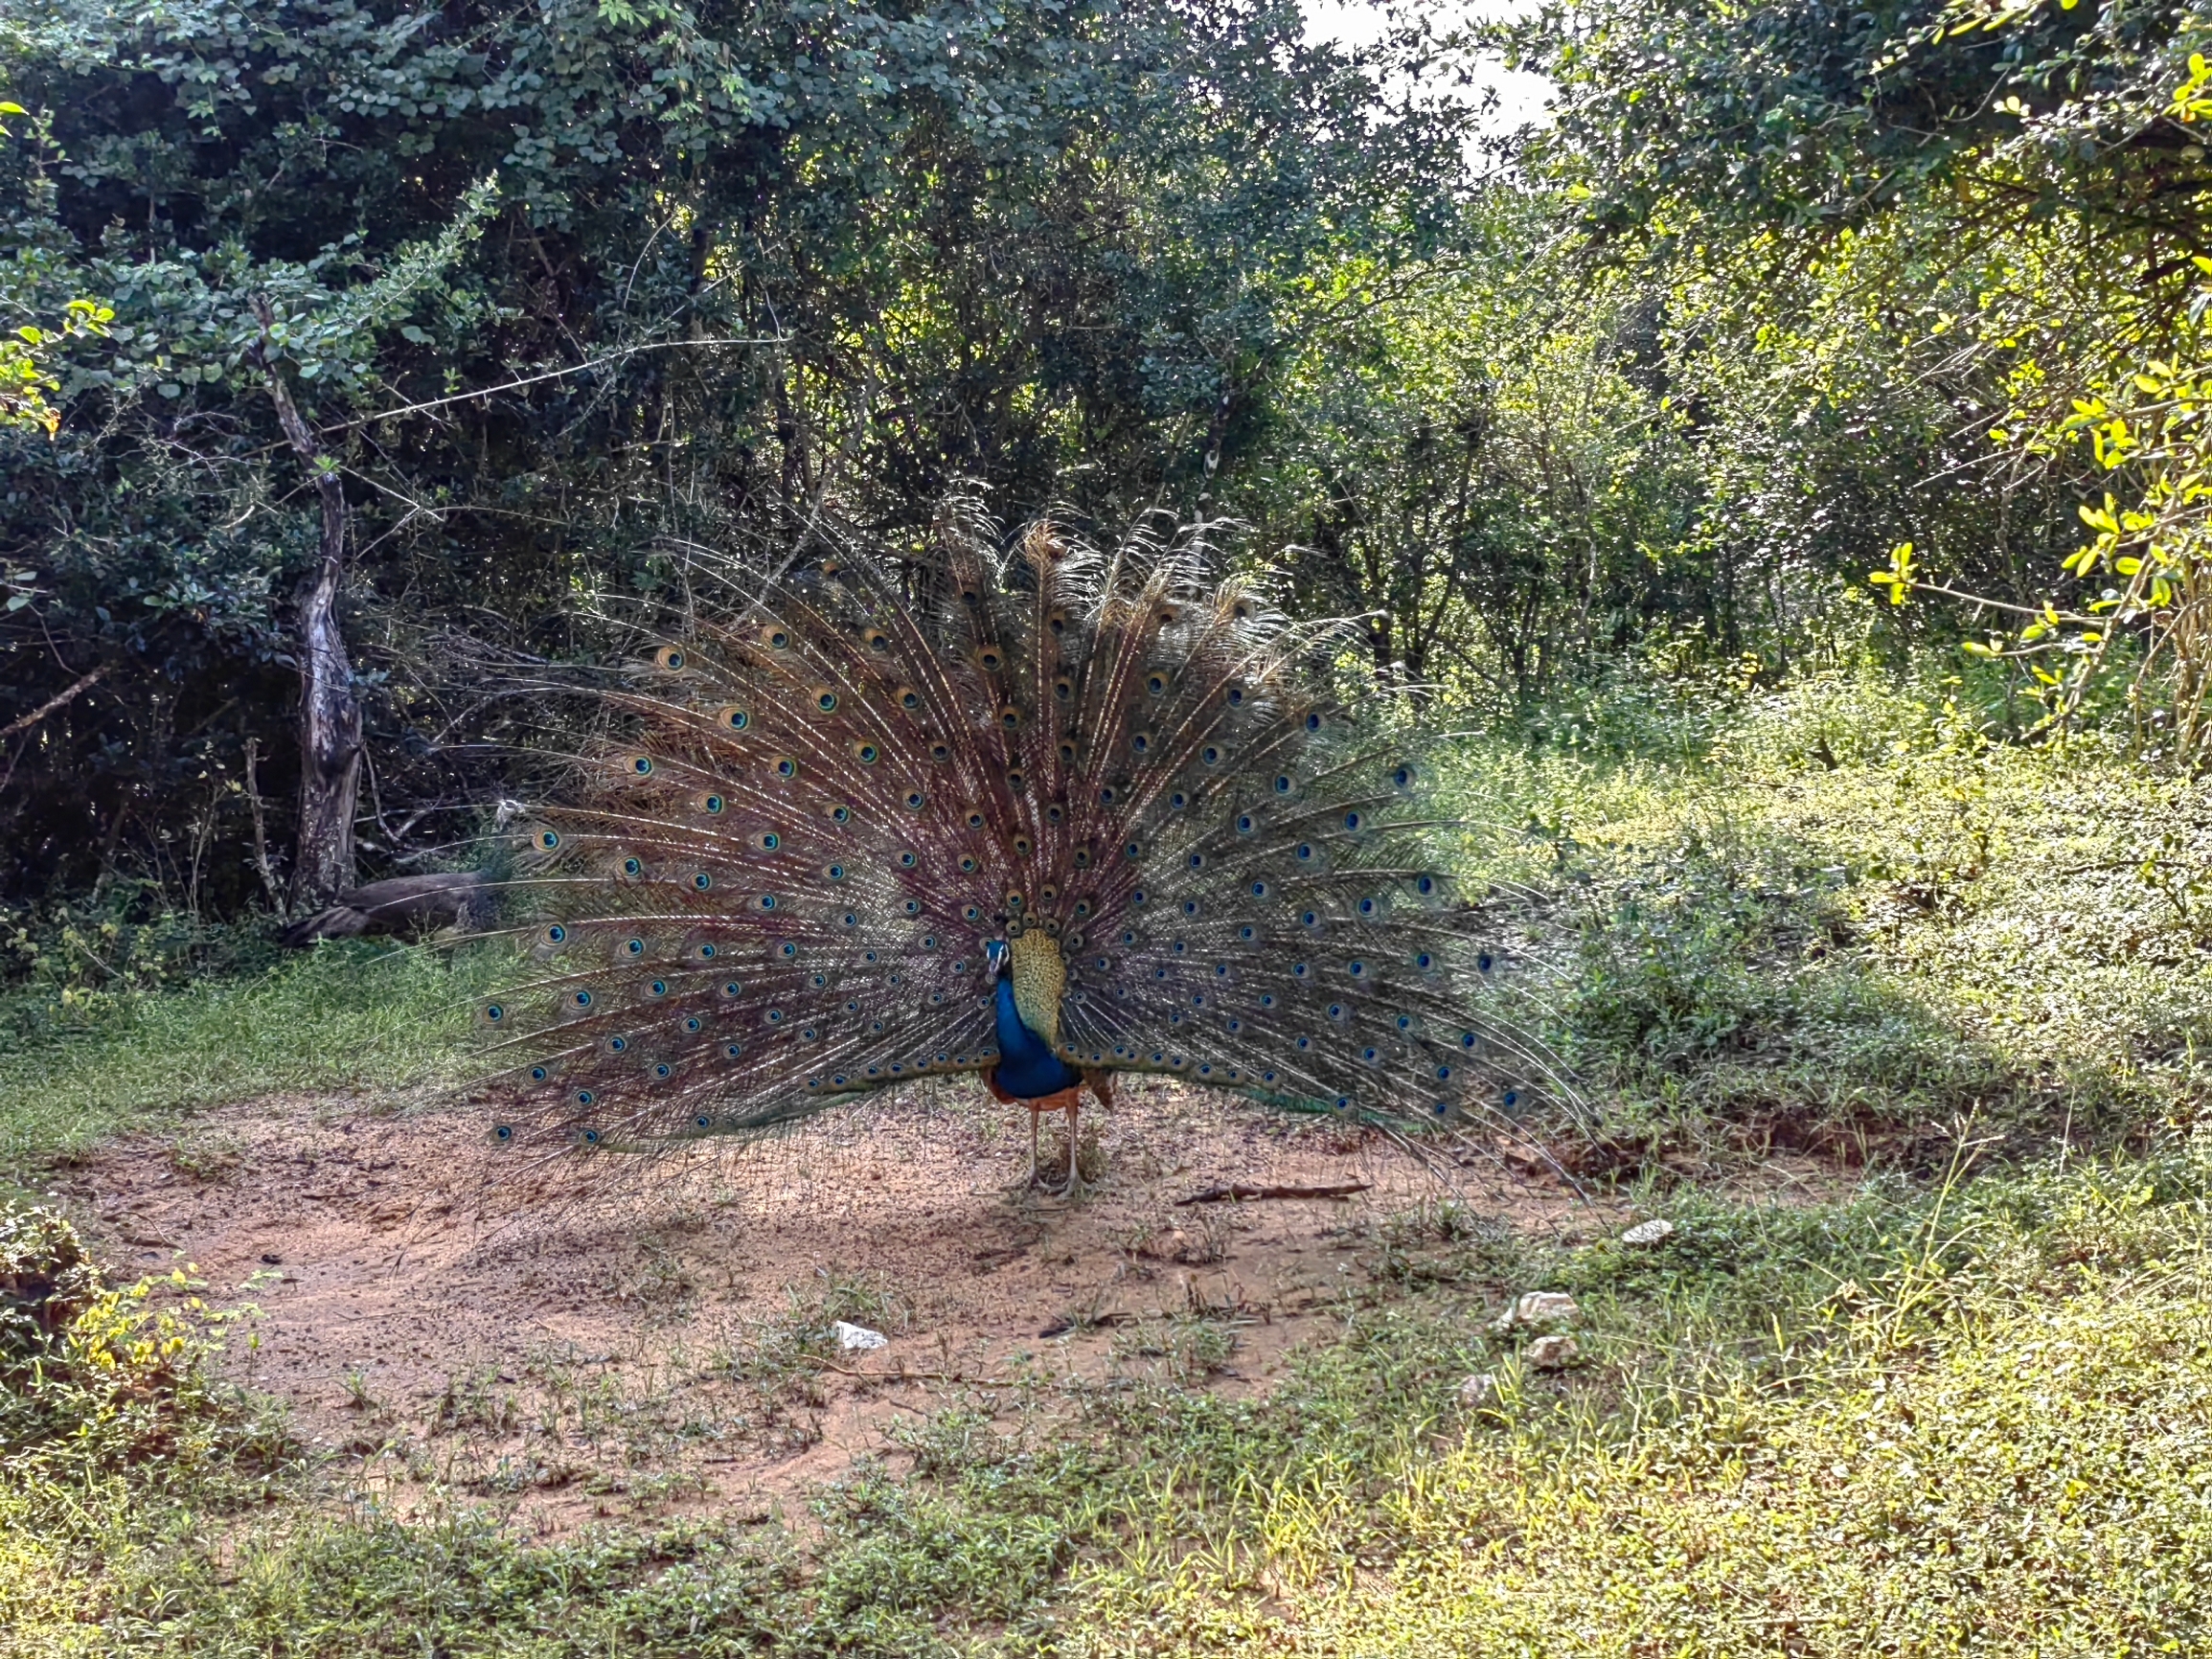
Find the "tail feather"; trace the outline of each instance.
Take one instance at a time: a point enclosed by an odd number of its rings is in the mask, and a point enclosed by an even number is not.
[[[983,1070],[997,1059],[982,944],[1032,931],[1050,938],[1066,970],[1055,1025],[1063,1057],[1095,1067],[1170,1073],[1286,1105],[1384,1120],[1475,1118],[1513,1108],[1521,1080],[1552,1070],[1501,987],[1507,956],[1433,859],[1434,843],[1467,826],[1428,806],[1421,763],[1391,735],[1336,709],[1322,693],[1341,633],[1288,621],[1248,581],[1209,580],[1202,536],[1146,526],[1102,554],[1039,524],[1001,557],[998,534],[969,502],[940,513],[933,556],[900,565],[850,547],[771,581],[759,621],[699,621],[603,695],[619,738],[565,756],[566,785],[531,825],[516,890],[530,896],[536,977],[485,1006],[503,1100],[498,1137],[551,1148],[664,1145],[774,1126],[833,1101],[919,1076]]]

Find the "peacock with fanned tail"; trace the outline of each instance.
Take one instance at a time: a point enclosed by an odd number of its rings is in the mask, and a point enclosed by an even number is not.
[[[602,693],[619,732],[572,761],[556,803],[532,815],[514,880],[533,919],[516,930],[540,962],[533,982],[482,1006],[497,1058],[495,1141],[567,1153],[658,1148],[768,1130],[909,1079],[975,1072],[998,1099],[1029,1108],[1033,1183],[1039,1112],[1067,1113],[1067,1193],[1077,1191],[1077,1112],[1084,1092],[1108,1105],[1115,1073],[1163,1074],[1283,1107],[1400,1126],[1511,1114],[1544,1057],[1504,1014],[1486,915],[1424,855],[1453,822],[1428,808],[1422,764],[1383,717],[1357,718],[1325,693],[1346,642],[1341,626],[1289,622],[1250,580],[1218,575],[1197,533],[1139,534],[1104,553],[1040,523],[1006,551],[976,509],[957,501],[942,512],[932,547],[896,559],[844,546],[753,579],[752,601],[719,623],[695,617]]]

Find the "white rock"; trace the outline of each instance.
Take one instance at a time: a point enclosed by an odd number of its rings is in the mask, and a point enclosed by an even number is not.
[[[1664,1218],[1653,1218],[1630,1227],[1620,1237],[1620,1241],[1625,1244],[1638,1246],[1657,1243],[1672,1236],[1675,1231],[1673,1224]]]
[[[1488,1372],[1470,1375],[1463,1380],[1458,1391],[1458,1398],[1461,1405],[1468,1410],[1480,1410],[1493,1404],[1497,1398],[1498,1388],[1495,1375]]]
[[[1518,1327],[1532,1327],[1568,1322],[1579,1316],[1579,1307],[1572,1296],[1565,1293],[1535,1291],[1522,1294],[1491,1327],[1494,1330],[1503,1334]]]
[[[888,1338],[881,1332],[841,1321],[835,1321],[832,1329],[841,1350],[848,1352],[876,1350],[887,1346]]]
[[[1528,1364],[1534,1369],[1548,1371],[1563,1369],[1579,1356],[1578,1345],[1571,1335],[1552,1334],[1536,1338],[1528,1347],[1525,1355]]]

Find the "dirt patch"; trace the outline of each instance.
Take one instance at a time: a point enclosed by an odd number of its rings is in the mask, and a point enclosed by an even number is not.
[[[396,1504],[434,1486],[511,1499],[524,1526],[548,1534],[605,1516],[696,1510],[798,1520],[798,1495],[869,1458],[902,1466],[899,1428],[957,1398],[995,1416],[1036,1407],[1068,1383],[1147,1373],[1199,1389],[1264,1390],[1292,1349],[1332,1322],[1378,1217],[1449,1201],[1499,1226],[1593,1229],[1608,1222],[1542,1169],[1478,1156],[1441,1170],[1422,1167],[1376,1134],[1329,1123],[1286,1122],[1162,1084],[1131,1090],[1096,1126],[1098,1181],[1072,1206],[1026,1189],[1027,1124],[969,1090],[946,1084],[832,1119],[769,1145],[651,1162],[615,1154],[519,1167],[483,1147],[481,1116],[466,1110],[384,1119],[346,1099],[280,1099],[198,1119],[184,1136],[116,1142],[68,1180],[98,1253],[119,1276],[190,1261],[217,1298],[259,1305],[258,1345],[229,1356],[239,1377],[291,1402],[304,1439],[362,1460],[371,1486]],[[1175,1200],[1228,1186],[1366,1189],[1352,1197],[1181,1205]],[[883,1348],[845,1351],[827,1333],[835,1318],[883,1333]]]

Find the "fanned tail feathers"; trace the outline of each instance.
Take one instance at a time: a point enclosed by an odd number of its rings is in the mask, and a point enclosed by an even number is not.
[[[1349,717],[1319,692],[1341,635],[1286,620],[1250,582],[1214,578],[1197,536],[1139,534],[1102,554],[1039,524],[1002,559],[995,532],[970,505],[955,502],[940,516],[934,558],[908,564],[845,549],[772,578],[747,622],[696,622],[603,693],[624,735],[586,755],[527,830],[526,867],[513,885],[536,919],[518,930],[542,971],[480,1011],[496,1057],[497,1139],[550,1148],[645,1148],[769,1128],[853,1095],[917,1077],[984,1069],[997,1059],[983,943],[1013,937],[1022,1018],[1077,1066],[1170,1074],[1291,1107],[1397,1122],[1478,1118],[1514,1106],[1516,1087],[1549,1068],[1498,1008],[1483,918],[1425,854],[1449,823],[1427,810],[1422,767],[1402,743]]]

